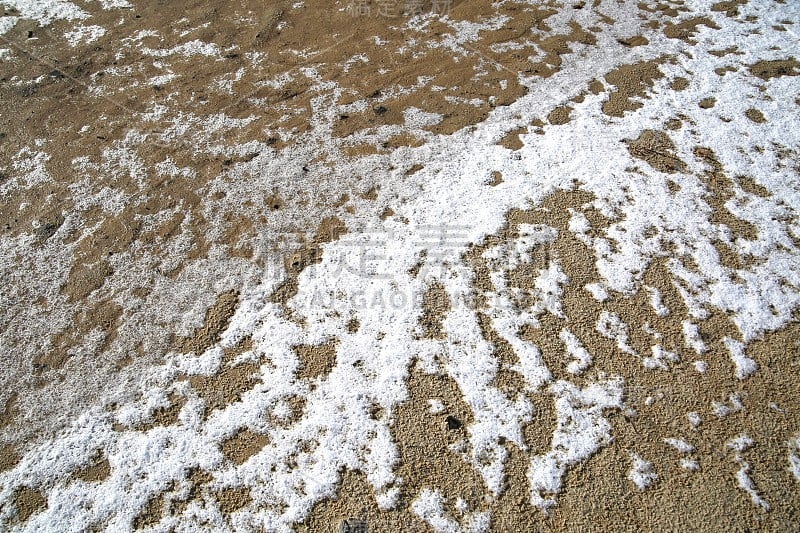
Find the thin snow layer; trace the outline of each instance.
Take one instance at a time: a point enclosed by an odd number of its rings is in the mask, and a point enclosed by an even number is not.
[[[603,310],[596,325],[596,330],[604,336],[615,341],[619,350],[632,355],[636,355],[635,351],[628,343],[628,326],[617,314]]]
[[[75,20],[88,18],[88,14],[73,3],[63,0],[6,0],[2,3],[8,8],[13,8],[19,11],[19,18],[31,19],[43,26],[49,25],[57,20]]]
[[[556,397],[557,427],[553,435],[551,449],[547,454],[533,457],[527,475],[531,488],[531,500],[533,504],[545,510],[556,504],[555,494],[560,492],[564,476],[569,466],[587,459],[601,447],[611,442],[610,424],[603,416],[603,409],[622,408],[622,380],[610,380],[605,382],[593,384],[581,389],[570,383],[562,381],[557,382],[551,386],[551,393]]]
[[[792,473],[798,482],[800,482],[800,433],[793,439],[789,441],[789,469]]]
[[[675,449],[682,454],[686,454],[691,453],[695,451],[695,447],[683,439],[679,438],[666,438],[664,442]]]
[[[691,471],[698,471],[700,468],[700,464],[696,459],[682,458],[679,463],[681,468]]]
[[[686,345],[692,348],[700,356],[708,350],[707,345],[703,342],[698,325],[687,320],[682,322],[682,329]]]
[[[12,8],[18,11],[18,16],[5,16],[0,19],[0,36],[9,31],[19,20],[26,19],[35,20],[40,26],[47,26],[59,20],[73,21],[89,19],[90,15],[74,3],[64,0],[5,0],[2,5],[6,8]],[[81,41],[90,42],[104,34],[106,29],[97,26],[77,26],[65,35],[72,46]],[[129,8],[130,4],[124,0],[102,0],[103,9]]]
[[[750,476],[750,466],[748,462],[744,460],[742,454],[754,445],[751,438],[744,434],[730,440],[727,444],[730,449],[734,451],[734,460],[739,466],[736,476],[739,487],[749,495],[754,505],[760,507],[766,511],[770,509],[769,503],[763,499],[758,492],[754,482]]]
[[[423,489],[419,496],[412,504],[412,511],[437,531],[448,533],[476,533],[490,530],[490,517],[488,513],[476,513],[464,514],[463,510],[459,509],[464,515],[460,522],[448,515],[444,508],[446,501],[439,491],[435,491],[428,489]]]
[[[141,47],[141,52],[146,55],[156,57],[167,57],[173,55],[181,55],[185,57],[190,57],[194,55],[213,56],[219,56],[220,52],[216,44],[203,42],[199,40],[193,40],[188,42],[178,45],[170,49],[153,49],[146,47]]]
[[[381,194],[391,197],[407,224],[393,217],[375,229],[378,220],[354,217],[346,222],[357,230],[324,247],[323,260],[299,275],[297,295],[287,304],[295,319],[267,297],[281,280],[270,278],[244,292],[238,308],[219,345],[198,357],[172,353],[163,365],[142,376],[142,398],[113,411],[92,408],[57,439],[29,451],[15,468],[0,475],[0,524],[13,521],[12,497],[21,486],[35,487],[46,495],[48,506],[19,528],[30,531],[80,531],[88,524],[102,524],[110,530],[126,530],[148,501],[162,492],[188,490],[187,471],[196,467],[213,473],[215,487],[250,486],[253,502],[229,518],[234,529],[285,531],[308,514],[313,504],[334,494],[342,467],[365,472],[380,501],[389,506],[403,481],[394,474],[399,455],[389,429],[393,409],[408,396],[406,380],[414,357],[427,369],[452,376],[473,413],[466,454],[495,496],[501,490],[507,453],[501,442],[510,441],[524,449],[521,428],[533,418],[534,406],[523,394],[511,399],[492,384],[500,366],[491,344],[481,335],[476,312],[467,305],[454,305],[443,322],[444,340],[426,340],[418,334],[419,307],[412,304],[432,280],[440,282],[453,302],[472,292],[472,272],[460,257],[467,247],[502,229],[508,210],[536,204],[555,191],[578,188],[590,193],[615,219],[604,236],[588,237],[603,283],[586,289],[601,300],[611,291],[630,293],[637,289],[643,270],[654,258],[686,255],[695,263],[691,270],[672,257],[667,263],[695,323],[707,318],[711,305],[731,314],[745,342],[785,324],[800,301],[800,267],[788,220],[800,213],[798,174],[780,163],[777,145],[799,145],[800,135],[794,120],[797,83],[788,78],[774,79],[762,92],[745,68],[727,75],[716,96],[721,119],[696,107],[707,86],[719,83],[709,49],[737,45],[744,64],[783,57],[770,47],[790,49],[795,45],[792,33],[761,35],[710,12],[722,30],[699,29],[691,55],[679,53],[686,44],[650,34],[651,46],[636,47],[637,60],[673,54],[674,62],[658,67],[667,75],[694,73],[686,91],[671,93],[662,79],[640,109],[613,120],[599,110],[605,95],[588,96],[574,108],[569,127],[548,127],[545,136],[522,135],[525,146],[514,154],[496,143],[513,123],[528,124],[616,66],[618,42],[602,34],[597,47],[584,50],[547,81],[530,82],[530,92],[510,106],[497,109],[484,123],[444,138],[417,131],[429,141],[421,147],[397,149],[392,155],[338,161],[330,179],[348,173],[383,174]],[[513,249],[496,251],[501,263],[492,275],[498,291],[487,312],[497,333],[515,349],[528,393],[552,396],[558,419],[548,453],[532,457],[528,471],[532,503],[545,510],[555,505],[567,470],[612,442],[612,427],[603,412],[622,408],[625,383],[613,375],[578,384],[553,378],[537,347],[517,336],[521,325],[534,324],[539,313],[560,314],[561,286],[570,281],[554,259],[540,273],[535,286],[533,311],[520,312],[507,303],[511,295],[501,272],[509,263],[530,261],[529,250],[554,238],[554,228],[530,227]],[[756,240],[736,239],[734,248],[759,260],[737,271],[722,265],[713,244],[728,231],[712,222],[701,166],[690,153],[695,144],[712,148],[729,175],[747,175],[773,194],[765,199],[738,188],[726,207],[759,230]],[[267,361],[259,371],[260,382],[236,401],[203,420],[203,401],[178,374],[214,374],[221,365],[221,349],[252,336],[252,355]],[[667,175],[652,169],[630,173],[630,156],[620,140],[636,138],[645,129],[656,129],[677,109],[694,125],[673,134],[688,171],[668,176],[681,186],[677,194],[668,194]],[[278,153],[264,145],[252,168],[289,167],[316,145],[336,152],[335,141],[325,139],[338,110],[321,95],[311,106],[321,116],[305,145]],[[319,343],[338,338],[336,366],[313,384],[298,378],[295,345]],[[223,459],[219,443],[245,426],[269,436],[269,444],[239,466]],[[162,518],[160,529],[227,528],[225,516],[215,505],[192,502],[182,516]],[[188,397],[175,425],[142,431],[113,429],[116,423],[133,424],[147,419],[174,391]],[[430,240],[429,228],[452,228],[452,221],[464,222],[447,258],[428,253],[423,276],[408,275]],[[423,489],[412,509],[439,531],[457,527],[457,521],[444,513],[442,495]],[[371,229],[381,235],[381,260],[365,273],[343,267]],[[107,456],[112,471],[106,481],[90,483],[71,479],[70,473],[90,463],[99,449]],[[743,116],[748,97],[770,98],[769,126],[752,135],[753,125]],[[625,325],[618,316],[605,312],[597,328],[630,354]],[[629,478],[642,490],[657,478],[651,464],[634,454]],[[766,506],[755,491],[738,442],[733,444],[740,467],[737,481],[758,506]],[[306,401],[302,417],[288,425],[277,423],[293,396]],[[218,55],[217,50],[195,41],[191,46],[147,53]],[[591,362],[565,330],[561,339],[580,367]],[[736,345],[730,345],[740,379],[753,371]],[[202,124],[198,118],[183,117],[163,139]],[[24,12],[67,4],[10,2]],[[489,518],[479,512],[460,525],[481,530]],[[450,43],[455,49],[477,29],[465,24]],[[689,346],[704,352],[692,323],[684,328]],[[767,15],[773,4],[753,1],[746,10]],[[409,111],[409,129],[434,119]],[[494,188],[484,185],[493,170],[502,172],[504,182]],[[348,333],[345,324],[350,317],[360,321],[359,333]],[[404,170],[416,162],[425,168],[408,177]],[[385,409],[382,418],[369,417],[371,405]],[[718,403],[720,417],[738,408]],[[673,359],[659,351],[653,364]],[[80,14],[65,8],[63,19]]]
[[[658,479],[658,474],[654,471],[652,463],[645,460],[636,454],[632,453],[630,455],[632,465],[628,473],[628,479],[641,491],[645,490],[654,482]]]
[[[72,46],[76,46],[82,42],[90,43],[103,36],[106,32],[105,28],[95,25],[84,26],[80,25],[73,30],[65,33],[65,37]]]
[[[735,374],[738,379],[743,379],[755,372],[758,368],[757,363],[752,359],[747,357],[744,352],[746,348],[744,344],[735,340],[726,337],[723,341],[730,354],[732,360],[735,366]]]
[[[572,359],[567,365],[567,371],[573,374],[579,375],[592,363],[592,356],[581,343],[575,335],[565,328],[560,332],[559,337],[561,341],[565,344],[567,352]]]

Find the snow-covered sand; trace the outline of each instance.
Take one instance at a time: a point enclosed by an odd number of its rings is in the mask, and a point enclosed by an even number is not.
[[[420,16],[388,16],[373,5],[297,2],[270,11],[186,5],[186,16],[159,25],[158,8],[132,3],[4,2],[15,10],[0,18],[5,130],[0,191],[7,200],[0,254],[4,364],[0,524],[18,530],[335,530],[344,518],[364,519],[377,531],[414,527],[439,531],[517,530],[532,524],[567,529],[700,527],[781,529],[797,524],[800,418],[796,372],[800,333],[795,314],[800,300],[799,52],[800,10],[790,3],[754,1],[663,3],[656,9],[632,2],[482,4],[422,5]],[[81,103],[22,128],[29,108],[57,109],[63,98]],[[89,50],[97,54],[75,70],[73,59]],[[327,34],[319,21],[347,25]]]

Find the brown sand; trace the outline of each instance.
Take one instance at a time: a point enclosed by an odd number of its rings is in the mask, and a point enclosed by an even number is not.
[[[608,83],[615,86],[616,90],[610,94],[602,109],[607,115],[619,117],[623,116],[624,112],[640,108],[641,104],[631,99],[635,97],[645,97],[648,87],[651,87],[654,81],[664,76],[658,68],[661,61],[647,61],[634,64],[623,65],[607,74],[605,78]]]
[[[646,161],[649,165],[657,170],[668,173],[681,172],[685,170],[686,164],[675,155],[675,145],[666,133],[660,131],[646,130],[636,139],[628,142],[628,150],[633,157]]]

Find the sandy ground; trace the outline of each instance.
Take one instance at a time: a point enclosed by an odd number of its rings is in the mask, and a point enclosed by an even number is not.
[[[27,531],[289,531],[455,531],[628,530],[791,531],[800,528],[800,132],[797,119],[800,102],[800,9],[790,1],[530,2],[431,1],[157,2],[146,0],[4,0],[0,27],[0,529]]]

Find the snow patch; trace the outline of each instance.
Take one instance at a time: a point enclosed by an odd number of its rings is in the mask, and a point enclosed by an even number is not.
[[[635,453],[630,452],[630,456],[632,463],[631,468],[628,473],[628,479],[641,491],[645,490],[658,479],[658,474],[654,471],[652,463],[649,462],[643,459]]]

